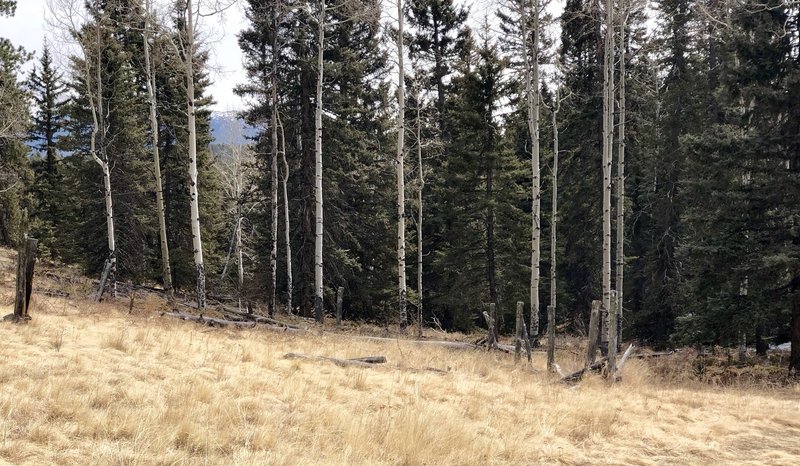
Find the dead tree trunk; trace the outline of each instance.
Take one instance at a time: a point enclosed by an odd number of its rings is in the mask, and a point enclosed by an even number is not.
[[[344,288],[340,286],[337,290],[336,307],[336,325],[338,328],[341,324],[342,318],[342,308]]]
[[[607,341],[608,341],[608,359],[609,363],[607,372],[613,381],[616,376],[616,360],[618,343],[617,340],[617,302],[616,292],[612,290],[612,298],[611,306],[608,312]]]
[[[602,303],[601,301],[596,300],[592,302],[588,334],[588,342],[587,347],[586,362],[585,366],[588,367],[592,365],[595,361],[597,348],[597,344],[599,325],[599,316]]]
[[[796,376],[800,376],[800,293],[795,288],[792,298],[792,312],[790,328],[791,340],[791,349],[789,367],[790,374]],[[800,282],[800,277],[796,277],[795,280]]]
[[[30,320],[29,311],[30,297],[31,295],[35,261],[37,252],[38,240],[31,238],[26,238],[18,253],[17,275],[15,301],[14,312],[10,318],[15,322]]]

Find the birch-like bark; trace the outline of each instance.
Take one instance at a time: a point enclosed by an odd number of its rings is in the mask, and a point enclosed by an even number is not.
[[[159,144],[159,131],[157,117],[157,103],[155,93],[155,73],[151,70],[150,49],[149,42],[151,38],[151,0],[145,0],[144,31],[144,52],[146,79],[150,110],[151,142],[153,155],[156,195],[156,214],[158,218],[160,242],[161,249],[163,286],[171,300],[173,293],[169,249],[167,239],[163,191],[160,165]]]
[[[523,52],[525,71],[527,114],[527,125],[531,137],[532,201],[531,272],[530,292],[531,310],[530,338],[534,344],[538,340],[539,328],[539,313],[540,309],[539,296],[540,266],[540,239],[541,235],[540,214],[541,189],[540,184],[539,117],[540,94],[539,87],[539,0],[532,0],[532,11],[529,11],[527,1],[525,1],[520,17],[523,43]],[[528,30],[528,16],[532,14],[533,24],[533,31]]]
[[[196,114],[194,92],[194,75],[193,71],[194,55],[194,14],[191,0],[186,0],[186,26],[187,34],[184,60],[186,79],[186,88],[188,123],[187,127],[188,135],[190,194],[190,209],[194,259],[196,270],[196,295],[198,308],[205,309],[205,275],[202,246],[199,212],[199,203],[197,161]]]
[[[556,256],[558,203],[557,205],[558,184],[559,139],[557,116],[560,108],[559,90],[556,89],[555,101],[552,116],[553,140],[552,194],[550,237],[550,304],[548,308],[548,322],[547,333],[548,337],[547,354],[547,368],[549,372],[554,371],[555,357],[555,319],[557,300],[556,292],[557,290],[557,261]]]
[[[613,127],[613,106],[614,94],[613,69],[614,27],[613,0],[606,0],[604,67],[603,123],[603,146],[602,161],[603,181],[602,200],[603,230],[602,261],[602,310],[607,313],[610,307],[611,295],[611,194],[612,190],[611,181],[612,157],[614,132]]]
[[[91,83],[90,60],[89,55],[84,45],[86,85],[93,122],[93,126],[90,138],[90,152],[93,159],[101,168],[103,175],[105,205],[107,225],[107,234],[109,274],[106,282],[111,291],[112,296],[116,296],[116,251],[113,204],[110,175],[110,169],[105,148],[105,125],[103,105],[103,91],[101,70],[102,66],[102,51],[100,35],[100,26],[99,23],[96,27],[96,62],[95,67],[96,95],[92,97]],[[102,158],[97,155],[97,138],[99,133],[101,139],[100,150]]]
[[[398,105],[397,130],[396,169],[397,207],[398,222],[397,227],[397,253],[399,308],[400,325],[403,330],[408,324],[406,304],[407,299],[405,246],[405,187],[404,182],[405,104],[404,43],[403,0],[396,0],[397,4],[398,24],[397,44],[398,62],[398,86],[397,93]]]
[[[271,172],[271,240],[270,263],[270,296],[268,314],[274,316],[276,304],[277,262],[278,227],[278,113],[278,95],[277,91],[278,83],[277,75],[278,61],[278,10],[279,6],[277,1],[273,14],[273,30],[272,57],[273,63],[271,81],[271,137],[272,149]]]
[[[289,315],[293,314],[292,300],[293,288],[292,255],[290,236],[290,218],[288,194],[289,166],[286,157],[286,149],[285,136],[282,123],[278,114],[278,124],[280,129],[282,162],[284,170],[282,180],[282,191],[284,203],[284,236],[286,252],[287,291],[286,309]]]
[[[625,0],[621,0],[622,5],[620,19],[620,41],[619,45],[620,53],[619,88],[619,127],[617,165],[617,207],[616,230],[616,278],[615,282],[617,297],[617,326],[616,330],[618,352],[621,344],[621,325],[623,316],[624,262],[624,245],[625,235],[624,218],[625,196],[625,135],[626,101],[626,46],[625,39],[628,8]]]
[[[324,49],[326,4],[325,0],[319,0],[319,15],[317,19],[318,31],[317,72],[315,126],[315,254],[314,310],[317,322],[321,324],[324,318],[323,313],[323,208],[322,177],[323,162],[322,157],[322,88],[324,75],[323,62],[323,53]]]
[[[417,155],[418,171],[418,181],[419,185],[417,195],[418,212],[417,227],[417,279],[418,301],[417,305],[418,321],[418,337],[422,338],[423,294],[423,203],[424,175],[422,157],[421,120],[420,114],[421,110],[421,95],[418,93],[417,100],[416,125]]]

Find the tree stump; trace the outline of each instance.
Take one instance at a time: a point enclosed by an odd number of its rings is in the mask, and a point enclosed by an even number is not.
[[[599,318],[601,303],[598,299],[592,302],[589,326],[588,337],[588,342],[586,360],[586,367],[590,366],[595,362],[598,339],[599,327]]]
[[[344,288],[340,286],[337,290],[336,307],[336,325],[338,328],[341,324],[342,316],[342,307]]]
[[[11,320],[15,322],[20,322],[30,320],[29,309],[36,256],[38,244],[38,240],[33,238],[27,238],[21,247],[18,254],[16,287],[14,313],[5,317],[4,320]]]

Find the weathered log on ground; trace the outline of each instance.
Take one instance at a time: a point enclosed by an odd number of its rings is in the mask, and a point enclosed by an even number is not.
[[[632,355],[628,356],[631,358],[638,359],[655,358],[665,356],[673,355],[677,353],[677,351],[673,350],[672,351],[652,353],[645,353]],[[708,355],[710,354],[701,354],[697,356],[701,356]]]
[[[257,325],[256,322],[245,322],[228,320],[204,316],[202,314],[197,316],[183,313],[178,313],[174,312],[172,313],[164,313],[161,315],[188,321],[190,321],[207,324],[208,326],[215,327],[226,327],[228,326],[246,328],[253,328]]]
[[[590,365],[579,370],[562,377],[560,382],[569,383],[576,383],[582,379],[586,372],[596,372],[600,373],[603,369],[607,362],[607,358],[602,358],[602,359]]]
[[[324,356],[318,356],[314,357],[295,353],[288,353],[283,356],[284,359],[322,360],[329,361],[341,367],[357,366],[358,367],[375,367],[376,364],[382,364],[386,362],[386,358],[383,356],[370,356],[357,358],[345,359],[336,358]]]
[[[50,297],[57,297],[66,298],[70,296],[71,295],[67,292],[61,290],[51,289],[40,289],[42,290],[37,290],[37,293],[40,294]]]
[[[411,344],[437,346],[454,349],[470,349],[472,350],[481,349],[485,346],[483,345],[465,342],[432,340],[412,340],[382,337],[359,335],[348,335],[350,338],[375,341],[394,342],[403,341],[407,342]],[[494,348],[506,353],[513,354],[515,348],[511,345],[507,345],[497,343]]]

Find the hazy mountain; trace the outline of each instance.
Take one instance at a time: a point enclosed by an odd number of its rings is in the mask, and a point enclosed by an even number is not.
[[[255,128],[247,124],[242,120],[232,114],[220,113],[212,113],[211,120],[211,131],[213,140],[212,144],[225,145],[231,144],[240,145],[251,143],[253,138],[257,133]]]

